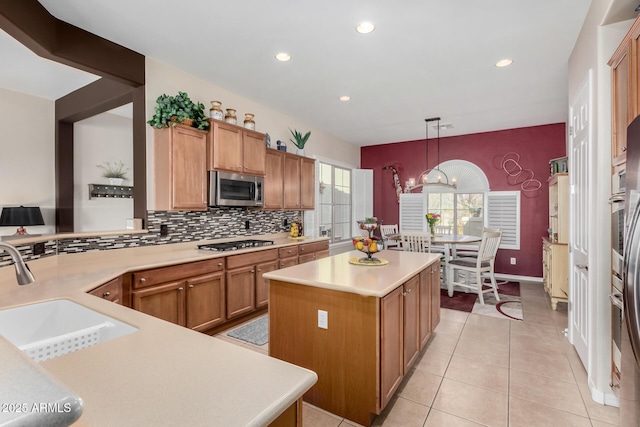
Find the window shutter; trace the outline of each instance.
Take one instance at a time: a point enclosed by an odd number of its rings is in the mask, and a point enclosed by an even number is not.
[[[426,205],[427,199],[426,194],[420,193],[404,193],[400,195],[400,218],[399,231],[409,231],[413,230],[418,231],[426,231],[427,227],[427,222],[424,216],[427,210]]]
[[[486,193],[487,213],[487,226],[491,228],[498,228],[502,230],[502,238],[500,248],[520,250],[520,191],[495,191]]]

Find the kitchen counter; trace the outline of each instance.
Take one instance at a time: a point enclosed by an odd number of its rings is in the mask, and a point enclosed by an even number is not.
[[[126,272],[237,254],[314,241],[310,239],[294,241],[282,234],[254,237],[274,240],[275,245],[225,252],[211,252],[196,249],[198,244],[213,242],[207,241],[56,256],[28,262],[37,281],[29,285],[17,286],[13,267],[0,267],[0,309],[58,298],[68,299],[138,328],[134,333],[41,363],[40,367],[83,399],[83,414],[78,423],[94,426],[193,425],[219,426],[242,425],[267,425],[302,396],[317,380],[316,374],[308,370],[147,315],[88,294],[86,292]]]
[[[390,250],[377,253],[375,257],[389,261],[388,265],[370,266],[355,265],[348,262],[350,258],[362,258],[364,254],[358,251],[353,251],[326,258],[310,263],[290,267],[263,274],[263,277],[274,280],[334,290],[367,296],[382,297],[386,295],[423,269],[440,258],[439,254],[397,251]]]

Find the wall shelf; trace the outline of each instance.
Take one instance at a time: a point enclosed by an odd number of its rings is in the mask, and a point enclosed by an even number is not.
[[[129,186],[120,186],[97,184],[88,184],[89,188],[89,199],[98,198],[133,198],[133,187]]]

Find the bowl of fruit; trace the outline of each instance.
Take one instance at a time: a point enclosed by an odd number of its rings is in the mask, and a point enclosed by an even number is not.
[[[357,237],[353,238],[353,244],[355,249],[366,254],[367,256],[359,259],[360,262],[367,263],[378,263],[381,261],[378,259],[373,257],[373,253],[374,254],[384,249],[384,242],[375,236],[369,237]]]
[[[357,220],[358,226],[361,230],[366,230],[369,234],[369,236],[371,236],[374,230],[378,228],[380,226],[381,222],[382,221],[378,221],[377,217],[369,217],[371,218],[366,218],[363,220]]]

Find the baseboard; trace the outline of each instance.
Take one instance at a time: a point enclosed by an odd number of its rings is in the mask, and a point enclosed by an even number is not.
[[[590,379],[588,385],[592,400],[602,405],[612,406],[619,407],[619,399],[611,390],[604,392],[598,390],[594,385]]]
[[[540,277],[527,276],[513,275],[496,273],[495,275],[497,279],[499,279],[511,281],[525,281],[530,282],[543,283],[543,279]]]

